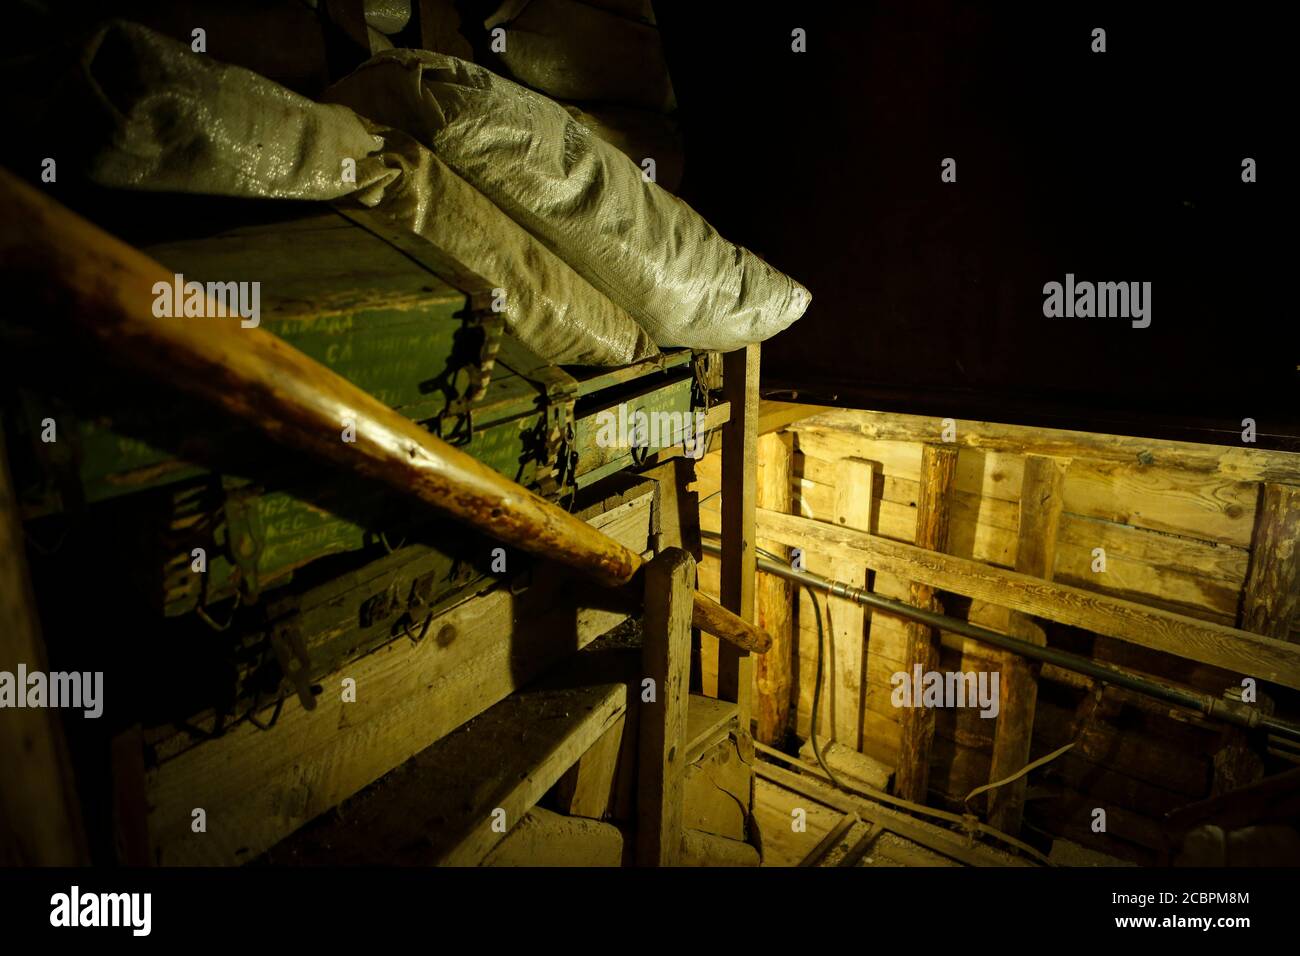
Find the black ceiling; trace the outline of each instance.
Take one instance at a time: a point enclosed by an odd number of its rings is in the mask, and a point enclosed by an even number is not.
[[[1238,444],[1243,417],[1256,419],[1262,445],[1300,449],[1300,366],[1288,240],[1291,218],[1280,206],[1291,173],[1279,142],[1295,111],[1282,80],[1294,59],[1284,50],[1288,35],[1269,8],[1154,6],[1140,14],[1107,4],[977,4],[932,0],[898,4],[734,4],[656,2],[686,131],[685,197],[723,231],[809,286],[814,302],[803,320],[767,344],[763,382],[767,392],[884,409]],[[1070,273],[1085,281],[1151,281],[1151,326],[1137,329],[1124,319],[1048,319],[1043,314],[1043,285]],[[1242,158],[1257,160],[1259,182],[1242,183]],[[942,183],[943,158],[957,159],[957,183]],[[792,29],[806,30],[807,53],[791,51]],[[1095,27],[1106,29],[1106,53],[1090,51]]]

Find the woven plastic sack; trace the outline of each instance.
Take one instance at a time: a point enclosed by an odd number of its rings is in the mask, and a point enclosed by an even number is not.
[[[95,182],[114,187],[236,196],[328,200],[347,194],[367,183],[344,181],[342,159],[361,159],[382,146],[352,111],[338,105],[318,104],[246,69],[226,65],[191,51],[189,47],[132,22],[111,21],[93,37],[83,58],[86,79],[109,130],[107,138],[88,158],[88,174]]]
[[[625,311],[616,306],[437,158],[431,151],[402,132],[374,127],[383,137],[382,163],[400,175],[339,202],[359,202],[393,222],[425,238],[503,291],[503,317],[517,337],[540,357],[557,364],[623,365],[660,354],[648,335]]]
[[[416,142],[405,135],[372,127],[345,106],[317,104],[249,71],[194,54],[186,46],[132,23],[111,23],[94,38],[85,61],[92,92],[104,106],[111,133],[90,156],[91,179],[111,187],[230,196],[331,201],[355,193],[356,200],[430,240],[505,293],[503,313],[509,327],[540,357],[559,364],[624,365],[659,352],[637,323]],[[344,177],[345,159],[355,162],[355,176]]]
[[[614,146],[601,140],[555,102],[463,60],[427,51],[397,50],[379,54],[328,90],[324,99],[346,105],[377,122],[410,133],[631,316],[661,345],[728,350],[765,340],[798,320],[811,300],[806,289],[755,256],[724,239],[690,207],[642,176],[642,170]]]
[[[654,159],[654,181],[661,187],[676,194],[684,171],[684,161],[682,139],[677,123],[672,117],[650,111],[618,107],[590,106],[584,109],[575,104],[563,103],[566,112],[585,126],[601,139],[613,145],[640,166],[646,159]]]

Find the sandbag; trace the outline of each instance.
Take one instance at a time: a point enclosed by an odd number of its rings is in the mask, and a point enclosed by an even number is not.
[[[409,136],[371,126],[345,106],[317,104],[244,69],[225,65],[138,25],[116,21],[95,36],[86,60],[87,77],[113,123],[105,143],[90,145],[90,176],[99,184],[112,187],[244,197],[327,200],[348,196],[428,239],[505,293],[504,318],[511,329],[543,359],[560,364],[621,365],[658,354],[658,350],[637,323]],[[355,162],[355,176],[344,177],[345,159]]]
[[[514,334],[538,356],[556,364],[623,365],[660,354],[652,341],[628,314],[613,304],[437,158],[429,149],[398,131],[372,127],[385,141],[380,155],[386,167],[399,173],[393,180],[379,183],[339,203],[357,202],[426,239],[504,292],[503,315]]]
[[[111,187],[250,197],[329,200],[368,184],[358,171],[359,182],[345,182],[342,159],[360,160],[383,146],[352,111],[340,106],[316,103],[246,69],[226,65],[191,51],[188,46],[133,23],[112,20],[90,40],[83,58],[83,70],[92,98],[99,103],[109,131],[103,143],[91,144],[86,171],[93,181]]]
[[[727,241],[687,205],[644,177],[640,168],[613,146],[600,139],[555,102],[465,61],[428,51],[396,50],[377,55],[325,92],[325,100],[346,105],[381,124],[403,130],[433,149],[447,164],[629,314],[661,345],[728,350],[765,340],[800,318],[810,301],[807,290],[750,253]]]
[[[673,193],[677,192],[684,170],[684,159],[682,139],[679,127],[673,118],[651,111],[609,106],[589,106],[585,109],[575,104],[563,103],[566,112],[585,126],[601,139],[617,148],[646,171],[645,159],[654,159],[654,181],[661,187]]]
[[[618,102],[664,112],[673,111],[676,103],[658,29],[575,0],[530,0],[522,6],[518,1],[506,4],[484,23],[488,29],[504,28],[504,49],[495,49],[509,75],[557,99]]]

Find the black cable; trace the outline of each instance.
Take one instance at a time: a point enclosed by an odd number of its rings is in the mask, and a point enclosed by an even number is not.
[[[803,585],[813,604],[817,622],[818,637],[816,673],[812,706],[810,733],[814,755],[821,768],[836,789],[844,789],[824,761],[819,747],[817,734],[824,660],[824,633],[821,609],[815,593],[811,587]]]

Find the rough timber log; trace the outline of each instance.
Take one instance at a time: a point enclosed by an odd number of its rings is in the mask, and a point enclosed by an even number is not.
[[[0,199],[9,210],[0,227],[0,267],[17,278],[23,301],[10,314],[55,318],[103,347],[111,358],[160,382],[183,391],[253,427],[270,438],[387,485],[517,548],[569,565],[607,586],[627,585],[645,563],[640,556],[438,438],[267,331],[242,327],[239,318],[155,318],[155,286],[175,282],[162,266],[7,173],[0,173]],[[747,651],[765,652],[772,642],[768,635],[697,591],[693,603],[693,624]]]

